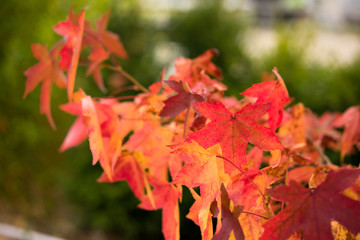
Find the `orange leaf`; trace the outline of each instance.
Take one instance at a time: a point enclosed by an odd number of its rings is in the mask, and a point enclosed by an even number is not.
[[[180,240],[179,225],[179,211],[178,200],[181,194],[177,188],[171,184],[167,182],[158,179],[154,177],[150,177],[149,180],[154,189],[152,193],[154,198],[155,204],[155,208],[151,203],[149,197],[145,198],[143,202],[138,207],[149,210],[162,209],[162,231],[166,240]]]

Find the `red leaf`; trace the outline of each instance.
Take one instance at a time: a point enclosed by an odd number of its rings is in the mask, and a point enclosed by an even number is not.
[[[49,53],[46,48],[40,44],[33,44],[31,46],[34,57],[37,58],[40,62],[26,70],[24,74],[27,76],[26,87],[25,86],[24,98],[40,83],[42,82],[40,102],[40,113],[45,114],[52,128],[54,129],[56,128],[51,113],[50,103],[52,83],[54,82],[60,87],[65,87],[66,83],[65,77],[59,67],[57,57],[60,45],[56,45]]]
[[[88,136],[88,132],[84,117],[83,118],[81,103],[79,102],[71,102],[60,106],[60,108],[64,111],[74,115],[78,115],[77,119],[73,124],[67,134],[64,141],[61,146],[59,150],[62,152],[68,149],[69,148],[76,146],[83,142],[87,137]]]
[[[101,91],[105,92],[106,90],[105,85],[104,87],[103,79],[101,73],[101,63],[109,57],[109,53],[106,51],[100,46],[96,47],[98,48],[92,50],[91,54],[88,57],[89,61],[90,59],[90,64],[86,72],[86,76],[88,76],[91,74],[93,75],[95,82]]]
[[[217,230],[217,231],[212,240],[225,240],[229,239],[230,234],[233,232],[236,240],[246,239],[245,238],[244,234],[239,222],[238,218],[243,208],[239,206],[234,206],[232,210],[230,208],[230,200],[225,188],[223,184],[221,187],[221,228]]]
[[[151,201],[148,196],[138,207],[149,210],[162,209],[162,231],[166,240],[176,240],[180,239],[179,224],[179,211],[178,200],[181,195],[178,189],[168,182],[162,181],[152,176],[149,180],[154,189],[152,193],[154,198],[155,204],[155,208],[151,203]]]
[[[222,79],[222,73],[221,69],[211,62],[211,60],[214,54],[218,54],[218,51],[215,49],[210,49],[196,58],[192,60],[193,59],[184,58],[182,57],[177,59],[174,64],[176,69],[176,71],[173,75],[169,77],[170,80],[174,80],[179,81],[181,80],[188,83],[191,88],[193,85],[201,80],[201,72],[205,70],[205,73],[209,74],[219,79]]]
[[[276,76],[277,76],[278,80],[271,80],[256,84],[246,90],[240,94],[251,97],[257,97],[256,104],[262,104],[271,103],[271,104],[268,110],[269,116],[269,122],[270,128],[275,129],[280,125],[282,118],[282,112],[284,107],[290,100],[289,95],[283,80],[278,73],[276,68],[274,68],[273,71]]]
[[[337,121],[333,124],[338,127],[343,126],[345,127],[345,130],[341,138],[341,158],[344,158],[345,155],[351,152],[353,145],[357,143],[360,139],[360,106],[353,106],[346,110],[340,118],[336,120]]]
[[[121,58],[126,59],[128,58],[128,56],[125,50],[125,49],[120,41],[119,36],[113,33],[106,30],[107,25],[109,18],[110,12],[108,12],[103,15],[101,19],[96,23],[99,36],[102,43],[110,52],[114,53]]]
[[[113,178],[112,180],[108,177],[106,173],[103,173],[101,177],[97,180],[100,182],[109,182],[126,180],[127,181],[135,196],[141,201],[145,198],[144,189],[146,189],[150,191],[150,187],[147,179],[145,169],[142,165],[143,165],[143,156],[140,154],[132,154],[124,153],[119,159],[114,169]]]
[[[82,43],[83,33],[84,31],[85,13],[84,9],[79,15],[73,15],[72,10],[71,10],[67,19],[57,24],[54,28],[55,32],[60,35],[64,36],[65,45],[60,53],[61,57],[61,65],[63,70],[67,70],[67,82],[68,98],[71,102],[74,88],[75,80],[78,64]]]
[[[93,165],[100,161],[100,165],[104,170],[110,180],[112,180],[112,171],[121,153],[122,141],[122,134],[120,129],[118,117],[114,111],[110,103],[97,103],[89,96],[87,96],[82,99],[82,114],[87,126],[90,146],[93,157]]]
[[[188,109],[191,107],[191,103],[196,102],[202,102],[204,101],[203,97],[199,95],[185,90],[182,81],[178,82],[173,80],[167,80],[169,81],[165,81],[171,89],[172,89],[178,93],[176,95],[171,97],[164,101],[165,105],[159,115],[161,116],[165,116],[174,117],[181,113],[186,109]]]
[[[202,103],[193,103],[193,105],[198,112],[212,121],[199,131],[190,134],[189,138],[194,140],[199,143],[202,147],[207,148],[219,142],[224,156],[234,164],[239,167],[244,164],[246,164],[246,155],[247,143],[249,142],[255,145],[261,149],[271,150],[278,149],[283,149],[283,147],[272,130],[263,126],[256,122],[268,109],[268,105],[253,105],[249,104],[245,106],[239,111],[233,114],[220,102],[216,102],[216,104]]]
[[[288,202],[288,206],[273,218],[264,224],[265,231],[261,238],[264,239],[284,240],[288,238],[296,231],[301,230],[303,234],[303,239],[333,239],[330,223],[333,220],[337,221],[343,225],[351,232],[355,235],[360,232],[360,203],[341,194],[346,188],[350,187],[360,174],[360,169],[342,169],[335,172],[331,170],[328,174],[326,180],[315,189],[307,189],[303,187],[295,181],[291,181],[289,186],[283,186],[273,189],[267,191],[275,199]]]

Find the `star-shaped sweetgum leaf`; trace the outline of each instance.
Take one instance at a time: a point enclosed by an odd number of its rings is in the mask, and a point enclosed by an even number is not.
[[[166,83],[170,88],[177,92],[177,94],[171,97],[164,101],[165,105],[164,107],[161,111],[159,115],[164,116],[175,117],[181,113],[186,109],[190,109],[192,101],[193,102],[203,102],[204,100],[205,99],[201,96],[195,93],[191,93],[191,92],[185,90],[182,81],[178,82],[173,80],[167,80]]]
[[[45,114],[50,124],[53,129],[55,128],[55,124],[52,117],[51,112],[50,104],[51,92],[51,88],[54,81],[59,87],[64,88],[66,87],[66,79],[62,71],[59,66],[58,56],[61,44],[56,44],[50,52],[49,52],[46,47],[40,44],[33,44],[31,46],[34,57],[40,61],[33,66],[27,69],[24,74],[27,78],[24,96],[24,98],[31,92],[33,91],[38,84],[42,83],[40,101],[40,113]]]
[[[176,70],[174,74],[169,77],[170,80],[174,80],[179,81],[181,80],[188,83],[191,88],[198,82],[201,81],[201,72],[203,71],[208,74],[218,79],[222,79],[222,73],[221,69],[216,66],[211,60],[214,54],[218,55],[218,51],[215,49],[209,49],[202,54],[197,57],[193,59],[190,59],[182,57],[176,59],[174,64]]]
[[[229,239],[231,233],[233,232],[235,239],[240,240],[246,239],[245,238],[244,233],[241,227],[238,219],[240,214],[242,211],[243,207],[238,205],[236,205],[232,208],[231,209],[231,204],[228,193],[227,193],[226,189],[223,184],[221,187],[221,210],[219,209],[221,213],[221,224],[218,224],[217,228],[216,232],[212,240],[225,240]],[[222,227],[218,228],[220,225]]]
[[[223,157],[229,160],[234,166],[239,167],[246,164],[246,156],[247,144],[249,142],[261,149],[267,150],[284,149],[274,132],[270,129],[258,123],[256,120],[265,114],[268,109],[269,105],[258,104],[254,105],[248,104],[234,114],[229,111],[221,102],[217,102],[214,104],[204,103],[193,103],[194,108],[202,115],[211,120],[207,125],[200,130],[189,135],[189,139],[193,139],[206,149],[219,142],[222,150]],[[233,166],[228,165],[227,169],[228,173]]]
[[[335,121],[334,126],[339,127],[344,126],[345,129],[342,135],[341,140],[341,158],[343,159],[345,155],[351,152],[353,145],[360,141],[360,106],[354,106],[349,108],[342,114],[340,118]]]
[[[330,222],[334,220],[345,226],[351,232],[355,235],[360,232],[360,203],[341,194],[346,188],[350,187],[360,174],[360,169],[342,169],[335,172],[332,170],[329,172],[324,182],[314,189],[307,189],[295,181],[291,181],[289,186],[283,186],[273,189],[267,191],[274,199],[287,202],[287,207],[270,220],[263,225],[265,230],[260,239],[264,239],[284,240],[289,238],[295,231],[302,230],[303,239],[311,240],[324,239],[333,239]]]
[[[269,124],[271,128],[275,130],[280,124],[282,119],[283,111],[284,106],[290,101],[289,95],[286,87],[282,78],[278,73],[276,68],[274,68],[273,71],[276,76],[277,76],[278,80],[270,80],[257,84],[255,84],[240,94],[250,97],[257,97],[256,104],[264,104],[269,103],[271,104],[268,110],[269,116]]]
[[[115,54],[119,57],[124,59],[128,59],[128,55],[123,45],[120,40],[119,36],[116,34],[107,30],[107,27],[110,14],[110,11],[108,11],[96,22],[97,30],[97,34],[102,44],[106,47],[108,51]]]

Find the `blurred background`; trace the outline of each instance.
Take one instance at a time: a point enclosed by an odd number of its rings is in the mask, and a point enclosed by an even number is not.
[[[93,22],[110,9],[111,13],[108,29],[119,34],[130,56],[129,60],[120,62],[124,69],[140,82],[147,86],[159,79],[160,73],[165,64],[171,72],[171,64],[179,55],[193,58],[210,48],[217,48],[221,55],[213,60],[223,69],[225,83],[230,87],[226,94],[236,96],[254,83],[260,82],[262,72],[270,72],[275,65],[285,81],[290,94],[298,102],[302,102],[318,114],[328,111],[344,111],[350,106],[360,104],[360,2],[356,0],[212,0],[205,1],[187,0],[120,0],[86,1],[54,0],[50,1],[34,0],[28,1],[12,0],[3,2],[0,8],[0,70],[1,74],[0,105],[0,222],[68,239],[161,239],[161,212],[148,212],[137,208],[138,201],[133,196],[126,183],[105,184],[95,182],[101,173],[100,166],[91,166],[91,156],[87,142],[78,147],[60,154],[58,149],[75,118],[60,111],[58,105],[66,102],[65,92],[53,87],[52,98],[52,111],[58,129],[53,132],[44,116],[39,114],[39,87],[24,100],[23,96],[26,79],[23,74],[26,69],[37,62],[32,55],[30,47],[32,43],[47,44],[49,48],[60,39],[51,29],[56,23],[65,19],[71,6],[78,12],[85,7],[87,19]],[[184,201],[181,205],[181,235],[183,239],[200,239],[200,231],[191,221],[184,218],[192,202],[190,194],[185,190]],[[93,82],[84,79],[84,71],[79,71],[78,78],[87,92],[101,97]],[[4,237],[0,235],[0,239],[12,239]],[[105,76],[111,75],[104,71]]]

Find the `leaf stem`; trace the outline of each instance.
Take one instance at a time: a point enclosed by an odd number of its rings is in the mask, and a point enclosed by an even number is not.
[[[251,212],[246,211],[242,211],[242,213],[248,214],[256,216],[263,218],[267,220],[270,218],[263,216],[262,215]]]
[[[118,97],[95,97],[92,99],[99,100],[104,99],[119,100],[126,100],[133,99],[137,96],[120,96]]]
[[[187,132],[188,134],[187,128],[188,120],[190,109],[192,107],[189,107],[186,112],[185,122],[184,123],[184,127],[183,138],[186,139],[187,137]]]
[[[142,85],[134,78],[129,74],[125,71],[123,69],[121,66],[114,66],[107,64],[102,64],[102,66],[106,68],[114,71],[119,73],[135,85],[137,88],[145,93],[147,93],[150,91],[147,89]]]
[[[265,196],[259,188],[248,176],[242,169],[237,166],[232,162],[228,159],[224,157],[217,155],[216,156],[216,157],[220,158],[230,163],[231,164],[243,174],[250,182],[259,192],[261,195],[264,201],[265,203],[266,201],[266,200]]]
[[[333,164],[329,158],[327,157],[329,156],[326,156],[323,150],[323,148],[322,150],[318,143],[314,143],[314,146],[316,150],[320,155],[320,156],[323,161],[323,163],[324,163],[328,165],[333,165]]]

